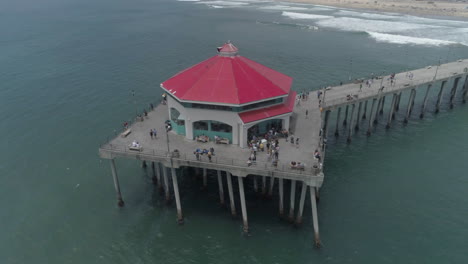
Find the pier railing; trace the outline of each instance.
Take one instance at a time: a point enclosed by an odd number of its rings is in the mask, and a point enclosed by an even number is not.
[[[385,87],[382,91],[378,90],[381,88],[380,85],[381,79],[377,79],[370,87],[371,88],[363,87],[361,92],[356,91],[352,91],[352,99],[348,99],[346,94],[343,97],[331,100],[327,100],[326,96],[328,91],[325,92],[325,101],[322,103],[321,108],[327,108],[339,105],[346,104],[351,104],[356,101],[366,100],[372,97],[390,93],[394,91],[397,92],[417,86],[431,83],[432,82],[436,82],[460,75],[462,73],[454,72],[450,73],[440,73],[436,76],[436,80],[434,77],[421,79],[397,79],[398,84],[396,84],[393,86],[388,85],[387,79],[391,76],[383,76],[384,80],[383,79],[384,84],[381,84]],[[349,84],[344,84],[343,86],[351,85]],[[358,95],[357,99],[354,95]],[[359,84],[355,84],[356,86]]]
[[[206,155],[199,155],[199,159],[197,159],[196,155],[192,153],[169,152],[161,150],[146,148],[142,148],[140,151],[136,150],[131,150],[127,145],[109,144],[111,143],[101,145],[100,149],[109,152],[153,157],[165,159],[172,158],[173,160],[186,161],[192,163],[207,163],[224,165],[245,168],[265,170],[272,170],[300,174],[312,175],[317,176],[321,171],[321,164],[314,160],[311,160],[311,164],[304,164],[304,169],[293,168],[290,164],[278,161],[275,166],[273,161],[269,162],[260,162],[262,161],[253,162],[249,165],[245,160],[232,159],[220,157],[216,155],[213,155],[210,162]]]

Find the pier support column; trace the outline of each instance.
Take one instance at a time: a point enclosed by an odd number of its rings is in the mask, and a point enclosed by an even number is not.
[[[228,189],[230,200],[231,214],[232,216],[236,216],[236,212],[234,196],[233,192],[232,181],[231,173],[226,171],[226,175],[227,181]]]
[[[157,184],[158,190],[162,190],[163,189],[162,185],[161,174],[161,162],[160,164],[159,162],[155,164],[156,174]]]
[[[422,119],[424,116],[425,109],[427,104],[428,95],[431,88],[432,84],[428,84],[426,91],[426,92],[423,102],[421,110],[420,118]]]
[[[373,124],[373,111],[375,104],[377,100],[377,98],[373,98],[372,101],[372,102],[369,114],[369,118],[368,127],[367,136],[370,136],[372,132]]]
[[[257,176],[253,176],[253,184],[255,193],[258,193],[258,189]]]
[[[265,196],[267,192],[266,181],[266,176],[262,176],[262,196]]]
[[[280,218],[284,217],[284,199],[283,182],[283,178],[279,178],[279,214]]]
[[[453,107],[453,101],[456,95],[458,83],[460,79],[460,77],[456,78],[455,78],[454,82],[450,95],[450,109],[454,108]]]
[[[323,138],[327,138],[328,125],[329,119],[330,114],[331,110],[326,110],[325,113],[324,123],[323,125],[322,132],[322,136]]]
[[[364,120],[366,119],[366,115],[367,111],[368,100],[366,100],[364,105],[364,109],[362,117],[363,121]]]
[[[296,182],[295,180],[291,180],[291,184],[290,201],[290,206],[289,217],[289,221],[292,222],[294,221],[295,203],[295,196]]]
[[[394,111],[397,112],[399,111],[400,104],[402,92],[400,92],[397,97],[397,99],[395,105]],[[394,115],[392,118],[394,119]]]
[[[173,186],[174,190],[174,194],[176,202],[177,212],[177,220],[179,224],[183,224],[184,220],[183,221],[183,216],[181,207],[181,203],[180,199],[178,183],[177,176],[175,168],[172,167],[171,170]]]
[[[170,194],[168,178],[168,171],[167,173],[168,168],[166,168],[163,164],[162,166],[163,170],[164,186],[165,198],[166,202],[169,202],[170,200]]]
[[[224,192],[223,183],[222,179],[221,172],[220,170],[217,170],[217,174],[219,190],[220,202],[220,203],[223,207],[225,205],[224,196]]]
[[[408,123],[408,120],[411,114],[413,106],[414,106],[414,101],[416,93],[416,90],[414,89],[412,89],[410,93],[410,95],[408,103],[407,112],[404,121],[405,124]]]
[[[245,195],[244,191],[243,178],[241,177],[237,177],[238,179],[239,190],[241,203],[241,207],[243,220],[243,229],[244,233],[248,233],[249,229],[248,226],[248,222],[246,204]]]
[[[147,168],[147,164],[145,160],[143,160],[141,164],[142,169],[143,168]]]
[[[154,185],[157,185],[158,183],[158,179],[156,177],[156,173],[155,162],[153,162],[155,161],[151,162],[152,176],[152,178],[151,178]]]
[[[373,123],[376,124],[378,123],[378,117],[382,101],[382,97],[380,98],[379,99],[375,113]]]
[[[275,179],[272,175],[272,177],[270,177],[270,182],[268,194],[268,197],[271,198],[273,194],[274,185],[275,181]]]
[[[302,224],[302,218],[305,201],[307,189],[307,184],[304,182],[302,182],[302,186],[300,200],[297,217],[296,219],[296,223],[294,223],[298,226]]]
[[[466,103],[467,96],[468,92],[468,75],[464,77],[466,78],[465,79],[463,87],[464,87],[464,90],[462,98],[462,102],[465,103]]]
[[[388,115],[388,119],[386,127],[388,129],[390,128],[392,120],[393,120],[393,116],[395,107],[395,103],[396,104],[398,99],[398,95],[397,94],[393,94],[392,101],[390,106],[390,110]]]
[[[316,200],[315,188],[311,186],[310,185],[311,201],[312,212],[313,224],[314,232],[315,244],[317,248],[321,247],[321,243],[319,235],[318,216]]]
[[[205,168],[203,168],[203,189],[206,190],[207,188],[207,169]]]
[[[339,124],[341,112],[341,107],[339,107],[338,110],[336,122],[335,131],[335,136],[338,137],[339,135]]]
[[[383,115],[383,111],[385,102],[386,96],[383,96],[382,98],[381,107],[379,111],[379,114],[382,115]]]
[[[362,102],[359,102],[358,112],[357,114],[356,121],[355,130],[357,131],[359,130],[360,118],[361,114]]]
[[[346,105],[345,114],[343,122],[343,126],[346,126],[347,124],[348,113],[349,105]]]
[[[114,159],[111,159],[111,168],[114,184],[115,189],[117,197],[118,205],[119,207],[123,207],[124,205],[124,201],[123,201],[120,189],[119,180],[118,181],[117,171],[115,167],[115,163]]]
[[[439,93],[438,94],[436,105],[435,113],[439,113],[440,109],[440,107],[443,95],[443,91],[446,83],[446,81],[442,81]]]
[[[350,118],[350,124],[349,128],[348,133],[347,143],[350,143],[351,142],[351,138],[354,127],[353,126],[354,116],[355,106],[357,105],[353,104],[352,107]]]

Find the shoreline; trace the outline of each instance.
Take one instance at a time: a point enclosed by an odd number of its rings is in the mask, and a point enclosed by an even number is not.
[[[396,13],[410,15],[447,17],[468,19],[468,2],[461,2],[431,1],[422,1],[400,0],[382,1],[360,0],[286,0],[287,2],[298,3],[303,3],[343,8],[348,8],[371,11]]]

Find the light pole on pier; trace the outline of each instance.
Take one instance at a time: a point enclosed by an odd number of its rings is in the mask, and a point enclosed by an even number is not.
[[[441,59],[439,57],[438,65],[437,65],[435,73],[433,79],[433,83],[435,80],[437,75],[438,69],[441,63]]]

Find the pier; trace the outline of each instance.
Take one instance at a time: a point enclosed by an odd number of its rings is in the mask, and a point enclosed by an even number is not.
[[[289,126],[290,133],[296,138],[300,138],[300,145],[292,144],[288,138],[279,138],[279,160],[275,162],[258,150],[256,162],[249,164],[247,160],[253,151],[239,142],[247,140],[239,135],[233,140],[239,144],[216,144],[212,141],[204,143],[167,130],[166,120],[170,120],[170,112],[167,104],[159,104],[145,116],[140,117],[112,139],[101,145],[99,149],[100,157],[109,160],[116,193],[118,206],[124,206],[124,199],[119,182],[115,158],[137,159],[141,161],[143,166],[151,166],[153,181],[165,195],[165,200],[176,199],[177,221],[183,223],[183,211],[178,184],[178,178],[186,176],[178,172],[184,168],[190,168],[198,172],[203,178],[203,186],[206,187],[208,175],[215,175],[218,182],[219,198],[220,203],[228,205],[233,216],[238,214],[235,201],[239,200],[244,233],[248,233],[249,229],[245,181],[252,181],[254,191],[272,196],[277,184],[279,201],[277,214],[293,223],[301,225],[307,194],[310,198],[310,205],[316,246],[320,246],[319,226],[317,202],[324,179],[324,173],[327,139],[332,132],[336,136],[345,136],[349,144],[357,131],[365,132],[369,137],[374,131],[377,122],[384,122],[388,129],[396,125],[395,112],[404,113],[403,125],[411,118],[423,118],[427,111],[440,112],[442,101],[446,101],[451,109],[459,101],[466,102],[468,89],[468,59],[395,74],[390,84],[390,74],[375,74],[369,87],[361,80],[339,86],[323,88],[321,95],[311,92],[307,99],[295,100],[293,114],[282,122]],[[214,154],[210,160],[205,156],[198,157],[194,153],[195,148],[215,148]],[[304,170],[291,167],[290,161],[302,162]],[[415,99],[418,92],[422,99],[420,107],[416,108]],[[321,160],[314,158],[314,150],[320,150]],[[428,109],[428,103],[432,99],[435,103],[435,109]],[[157,136],[153,139],[148,132],[156,128]],[[141,147],[135,149],[130,146],[136,139]],[[290,197],[285,197],[284,188],[289,188]],[[233,181],[237,181],[239,190],[234,190]],[[330,123],[335,124],[334,131],[330,132]],[[436,88],[436,98],[429,97]],[[332,123],[332,113],[337,113]],[[248,130],[249,125],[244,125],[243,129]],[[300,197],[296,199],[296,188]],[[404,101],[405,95],[409,101]]]

